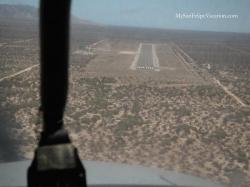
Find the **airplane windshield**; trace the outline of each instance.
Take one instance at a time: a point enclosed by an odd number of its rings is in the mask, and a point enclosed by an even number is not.
[[[213,0],[189,1],[175,0],[104,0],[73,0],[71,9],[69,86],[66,110],[64,117],[65,126],[74,144],[78,148],[81,159],[86,160],[122,163],[174,171],[200,177],[234,186],[245,187],[250,186],[250,17],[249,13],[250,1],[244,0],[233,1],[223,0],[219,1]],[[39,0],[0,0],[0,144],[0,163],[32,159],[42,127],[42,122],[38,109],[40,105],[39,87],[40,83],[39,62]]]

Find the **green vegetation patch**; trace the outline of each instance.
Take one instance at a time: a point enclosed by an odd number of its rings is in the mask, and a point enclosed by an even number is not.
[[[123,117],[121,121],[117,124],[116,133],[120,134],[121,133],[130,129],[137,125],[141,125],[143,123],[143,119],[139,116],[137,115],[133,116],[135,115],[127,115]]]
[[[192,114],[191,109],[185,106],[181,106],[181,107],[175,110],[175,115],[178,116],[190,116]]]
[[[184,124],[181,124],[176,127],[176,132],[177,134],[184,133],[185,135],[189,134],[191,129],[190,128],[188,125]]]
[[[131,112],[135,114],[138,114],[140,111],[140,105],[138,101],[134,101]]]
[[[190,91],[191,91],[191,94],[195,94],[196,93],[198,95],[203,97],[204,96],[212,97],[216,96],[220,96],[220,97],[224,95],[224,92],[220,89],[217,88],[210,85],[200,85],[198,86],[193,86]]]
[[[223,129],[217,129],[214,133],[214,135],[213,135],[216,139],[221,140],[225,138],[226,138],[227,134],[226,133]]]
[[[102,80],[103,83],[106,84],[116,83],[117,82],[115,78],[109,77],[103,77]]]
[[[84,78],[84,81],[87,85],[87,90],[88,90],[94,94],[91,98],[86,101],[88,101],[87,104],[91,106],[91,110],[94,111],[102,109],[106,109],[109,104],[108,99],[109,96],[112,91],[112,90],[111,86],[106,84],[106,83],[111,81],[111,79],[103,78]],[[113,79],[112,81],[114,81]]]
[[[237,160],[240,162],[244,163],[248,162],[248,159],[246,153],[242,150],[239,149],[237,153]]]

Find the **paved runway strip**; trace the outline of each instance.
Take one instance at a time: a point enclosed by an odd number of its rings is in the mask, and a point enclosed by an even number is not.
[[[156,49],[155,44],[141,43],[139,44],[138,50],[133,62],[132,63],[130,67],[133,70],[137,70],[141,69],[146,70],[151,70],[160,71],[159,66],[159,61],[156,53]]]

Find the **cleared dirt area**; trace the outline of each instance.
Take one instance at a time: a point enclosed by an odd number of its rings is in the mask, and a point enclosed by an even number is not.
[[[126,82],[127,78],[132,83],[138,84],[138,83],[154,81],[159,84],[203,84],[207,84],[192,68],[191,66],[186,65],[185,59],[182,57],[177,48],[176,49],[170,44],[146,44],[139,41],[109,40],[105,40],[100,44],[96,45],[93,50],[96,55],[96,57],[87,65],[85,73],[87,77],[99,76],[116,77],[122,77],[121,82]],[[130,53],[125,53],[122,51],[130,51]]]

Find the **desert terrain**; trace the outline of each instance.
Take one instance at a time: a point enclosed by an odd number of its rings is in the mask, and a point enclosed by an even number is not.
[[[71,27],[70,75],[69,82],[70,86],[64,121],[74,144],[79,150],[80,155],[83,160],[109,161],[122,163],[135,164],[172,170],[207,178],[229,184],[239,180],[246,186],[250,184],[250,40],[250,34],[201,32],[119,27],[110,27],[76,24]],[[0,162],[28,159],[32,159],[41,128],[41,123],[37,115],[39,104],[39,46],[37,25],[30,21],[0,20],[0,91],[0,126],[1,132],[0,141],[1,145]]]

